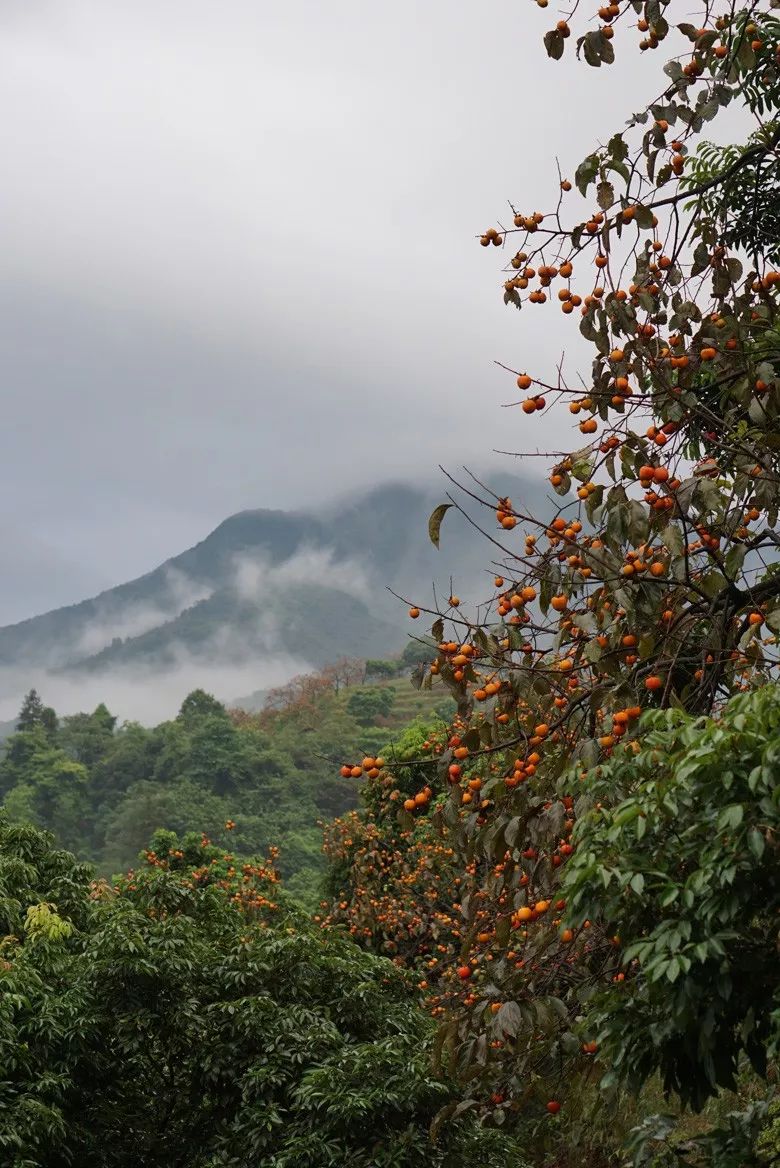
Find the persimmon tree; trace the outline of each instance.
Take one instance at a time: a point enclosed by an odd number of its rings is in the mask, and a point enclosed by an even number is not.
[[[459,893],[469,879],[445,832],[436,829],[429,814],[410,820],[410,813],[442,804],[442,796],[435,797],[429,784],[425,759],[435,759],[446,748],[442,722],[429,726],[413,723],[389,748],[384,759],[367,756],[356,767],[343,766],[344,775],[363,774],[363,813],[353,811],[324,825],[324,850],[327,862],[326,899],[315,919],[325,928],[345,928],[358,944],[416,972],[423,1002],[434,1017],[442,1017],[452,1000],[460,997],[457,961],[464,935]],[[398,812],[404,806],[406,814],[399,824]]]
[[[524,429],[555,412],[559,433],[571,422],[573,442],[549,454],[550,509],[534,515],[509,498],[497,498],[475,479],[457,482],[428,524],[434,544],[446,535],[446,512],[468,494],[496,518],[482,529],[490,543],[495,593],[432,608],[413,597],[409,617],[430,616],[436,649],[417,674],[420,685],[439,675],[458,703],[459,721],[436,759],[416,761],[418,781],[398,812],[405,829],[426,816],[461,860],[462,945],[455,967],[463,985],[459,1008],[443,1023],[442,1049],[501,1123],[507,1109],[546,1099],[549,1113],[576,1116],[581,1104],[571,1082],[599,1078],[597,1040],[581,1026],[593,989],[626,982],[620,936],[609,929],[609,914],[569,925],[560,881],[578,848],[575,824],[591,805],[591,780],[618,749],[638,740],[643,711],[675,709],[695,715],[716,713],[731,695],[765,684],[776,675],[780,605],[777,520],[780,503],[780,357],[777,224],[780,129],[780,24],[769,3],[702,4],[696,25],[678,3],[626,1],[598,9],[598,27],[590,28],[579,4],[544,37],[548,55],[557,60],[572,46],[591,68],[611,65],[625,26],[638,31],[640,52],[674,46],[662,69],[658,96],[580,163],[570,180],[559,175],[550,211],[518,207],[479,238],[505,256],[504,301],[521,310],[520,335],[529,313],[561,313],[562,337],[574,325],[594,350],[590,370],[508,368],[522,395],[515,405]],[[722,110],[736,105],[744,114],[745,138],[738,146],[720,148],[701,139]]]

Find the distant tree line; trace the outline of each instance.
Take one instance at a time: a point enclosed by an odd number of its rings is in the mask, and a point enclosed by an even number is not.
[[[59,843],[108,874],[128,869],[155,830],[200,831],[241,855],[255,854],[273,844],[281,847],[280,869],[290,888],[306,903],[315,904],[323,870],[321,823],[357,805],[357,783],[339,776],[336,764],[345,756],[358,757],[381,748],[388,738],[396,691],[382,673],[396,675],[409,666],[408,657],[388,662],[366,662],[344,658],[316,673],[297,677],[267,695],[266,708],[257,715],[231,709],[200,689],[187,695],[176,717],[149,729],[135,722],[120,723],[102,702],[93,710],[59,718],[33,688],[24,699],[13,734],[5,741],[0,762],[0,800],[12,822],[28,822],[53,832]]]

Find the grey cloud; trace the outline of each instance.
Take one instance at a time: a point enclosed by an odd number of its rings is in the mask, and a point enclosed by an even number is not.
[[[0,520],[0,545],[3,555],[3,567],[0,576],[0,624],[20,621],[51,606],[52,600],[63,604],[81,600],[88,591],[105,587],[110,581],[99,564],[84,565],[44,534],[31,530],[10,516]]]
[[[258,556],[237,556],[234,563],[234,589],[241,599],[262,603],[263,595],[281,589],[287,589],[302,583],[333,588],[362,600],[369,600],[371,595],[371,582],[366,571],[357,560],[337,559],[332,549],[318,547],[304,548],[278,565],[271,565],[268,560]]]
[[[72,659],[80,659],[97,653],[111,643],[114,638],[122,639],[136,637],[174,618],[198,602],[212,596],[212,590],[204,587],[174,569],[166,569],[166,591],[163,603],[153,604],[131,603],[118,610],[107,611],[102,615],[99,609],[97,618],[90,620],[72,647],[69,654]]]
[[[530,327],[500,303],[499,255],[476,247],[474,236],[515,198],[548,208],[556,153],[573,166],[602,129],[615,125],[614,93],[652,91],[656,61],[631,62],[601,73],[547,63],[539,42],[551,14],[503,0],[477,5],[432,0],[377,6],[350,0],[228,0],[141,0],[131,5],[113,0],[26,1],[5,6],[0,21],[0,123],[4,146],[4,180],[0,200],[4,268],[0,277],[0,352],[6,393],[0,438],[4,499],[14,501],[14,522],[52,550],[48,573],[33,564],[1,597],[0,624],[17,617],[26,598],[38,610],[90,592],[138,574],[194,542],[228,514],[245,507],[310,505],[347,488],[391,477],[426,477],[439,461],[482,463],[491,450],[560,440],[543,419],[528,436],[522,415],[499,410],[513,395],[512,381],[492,360],[552,374],[561,346],[558,315],[541,312]],[[569,329],[566,358],[575,365],[583,349]],[[56,567],[65,561],[80,565],[70,585]]]

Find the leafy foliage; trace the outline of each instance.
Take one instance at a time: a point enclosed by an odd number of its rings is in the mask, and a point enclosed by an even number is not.
[[[22,729],[8,739],[0,763],[0,794],[10,818],[53,830],[59,842],[84,858],[94,859],[106,875],[129,866],[158,827],[182,834],[195,829],[246,857],[277,844],[281,850],[279,865],[290,890],[311,907],[316,906],[323,869],[319,820],[343,814],[357,803],[357,781],[334,774],[333,762],[347,753],[364,756],[420,711],[448,701],[443,693],[416,693],[397,676],[364,685],[366,665],[344,657],[319,672],[294,678],[266,696],[266,708],[259,713],[231,710],[200,689],[187,695],[176,718],[150,729],[131,723],[118,724],[103,703],[93,711],[58,719],[34,691],[26,698],[19,722]],[[373,662],[396,675],[402,662]]]
[[[451,1088],[429,1068],[430,1025],[410,1000],[403,975],[390,964],[360,952],[350,941],[324,936],[276,897],[273,870],[259,866],[251,881],[267,893],[261,905],[233,901],[218,881],[195,879],[196,872],[217,859],[209,845],[182,840],[170,865],[156,859],[115,888],[88,884],[84,871],[35,829],[1,827],[2,879],[0,910],[9,921],[29,921],[4,943],[0,1001],[0,1149],[9,1168],[55,1168],[73,1163],[104,1168],[139,1164],[197,1166],[262,1164],[274,1168],[342,1166],[349,1162],[369,1168],[459,1164],[479,1149],[485,1163],[498,1167],[519,1153],[512,1141],[465,1121],[431,1146],[427,1128],[437,1108],[451,1097]]]
[[[329,759],[343,750],[370,744],[377,729],[363,725],[323,694],[315,705],[320,731],[317,743],[306,737],[306,717],[300,708],[269,717],[263,726],[256,717],[231,718],[223,705],[200,690],[187,696],[177,717],[150,730],[133,723],[116,728],[116,720],[102,704],[91,714],[77,714],[45,726],[41,716],[21,718],[23,729],[9,739],[0,765],[0,794],[10,817],[52,830],[61,843],[84,857],[96,859],[105,874],[129,866],[156,828],[205,831],[212,838],[229,844],[240,855],[251,855],[277,842],[283,846],[282,869],[304,897],[315,898],[322,867],[318,819],[348,810],[356,801],[356,785],[334,777]]]
[[[777,777],[780,754],[780,688],[775,685],[733,699],[716,719],[694,718],[677,709],[645,715],[640,750],[620,750],[586,784],[583,799],[596,806],[580,819],[575,835],[577,848],[564,880],[568,923],[576,930],[590,918],[619,933],[625,978],[587,1011],[589,1026],[596,1032],[613,1079],[624,1077],[637,1085],[659,1070],[666,1087],[697,1106],[719,1088],[734,1089],[741,1056],[746,1054],[758,1074],[765,1075],[768,1058],[776,1055],[780,1034],[777,915],[780,910],[780,869],[776,855],[780,830]]]
[[[780,1160],[780,1100],[775,1100],[769,1107],[765,1118],[765,1122],[756,1142],[761,1162],[774,1167]]]
[[[357,721],[364,725],[373,723],[378,717],[386,717],[392,709],[394,696],[392,691],[386,688],[369,687],[357,690],[350,697],[347,704],[347,711],[355,717]]]

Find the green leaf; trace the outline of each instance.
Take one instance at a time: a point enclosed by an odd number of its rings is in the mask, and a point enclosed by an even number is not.
[[[740,804],[732,804],[721,812],[718,821],[718,831],[731,830],[737,828],[742,822],[744,814],[744,807]]]
[[[761,859],[765,850],[765,839],[761,832],[754,828],[748,832],[748,845],[752,853],[756,859]]]
[[[602,62],[601,47],[602,36],[599,30],[592,30],[581,39],[578,44],[582,49],[586,62],[593,67],[600,67]]]
[[[647,207],[640,206],[636,208],[635,221],[638,227],[643,230],[648,230],[652,228],[654,215],[651,209]]]
[[[496,1023],[503,1033],[513,1037],[517,1035],[522,1025],[523,1021],[522,1015],[519,1007],[515,1001],[509,1001],[502,1004],[496,1016]]]
[[[617,132],[609,141],[607,146],[607,150],[613,161],[622,161],[628,158],[629,148],[622,134]]]
[[[607,168],[617,173],[627,184],[630,180],[630,173],[628,168],[624,162],[616,160],[612,160],[607,163]]]
[[[651,632],[641,634],[638,645],[638,654],[641,659],[645,660],[650,657],[654,653],[656,645],[656,638],[655,634]]]
[[[463,737],[462,744],[471,751],[478,750],[481,744],[480,732],[478,727],[474,726],[469,729]]]
[[[497,922],[495,929],[495,935],[496,943],[502,948],[506,947],[509,940],[511,929],[511,921],[509,916],[501,916]]]
[[[545,33],[543,40],[548,56],[555,60],[559,60],[562,57],[564,49],[564,37],[558,29],[553,29]]]
[[[507,845],[511,848],[515,846],[519,833],[521,825],[521,820],[519,816],[515,816],[510,820],[505,829],[505,838]]]
[[[599,160],[597,154],[591,154],[580,163],[575,172],[575,184],[582,195],[587,194],[587,188],[597,175],[599,167]]]

